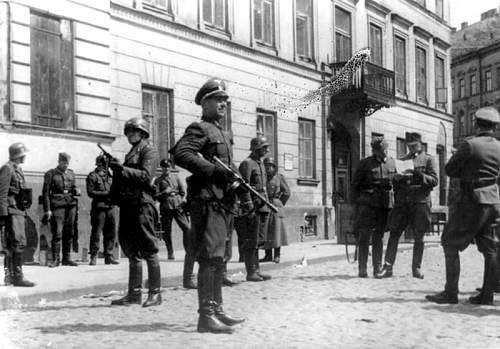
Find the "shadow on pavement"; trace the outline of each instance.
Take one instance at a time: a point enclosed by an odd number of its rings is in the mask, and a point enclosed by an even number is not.
[[[292,278],[296,280],[309,281],[328,281],[332,280],[332,281],[337,279],[344,280],[354,279],[358,277],[357,276],[345,274],[340,274],[342,275],[330,275],[310,276],[299,276]]]
[[[86,305],[72,306],[31,306],[22,308],[22,312],[35,312],[54,311],[58,311],[64,309],[72,310],[73,309],[79,309],[106,308],[110,308],[111,306],[111,302],[107,302],[109,303],[101,304]]]
[[[423,307],[423,309],[428,310],[435,310],[440,311],[446,313],[451,313],[464,314],[478,317],[489,316],[500,316],[500,309],[493,306],[481,306],[470,304],[463,300],[459,300],[459,304],[453,305],[442,305],[431,303],[429,301],[429,306]]]
[[[36,327],[33,329],[39,330],[43,333],[53,333],[62,334],[72,332],[110,332],[115,331],[138,332],[142,333],[145,332],[150,332],[160,330],[164,330],[174,332],[194,333],[197,329],[191,324],[169,324],[165,323],[135,324],[130,324],[124,325],[116,324],[106,325],[98,323],[91,324],[83,323],[76,323],[74,324],[70,324],[55,326]]]
[[[424,298],[420,299],[410,298],[383,297],[376,297],[372,298],[364,297],[354,297],[350,298],[346,297],[332,297],[328,299],[330,300],[347,303],[359,303],[357,302],[366,303],[416,303],[421,303],[428,302]]]

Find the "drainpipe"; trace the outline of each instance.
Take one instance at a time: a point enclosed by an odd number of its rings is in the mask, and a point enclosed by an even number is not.
[[[322,174],[321,178],[322,188],[322,200],[324,223],[324,235],[325,239],[329,239],[328,219],[329,213],[327,209],[327,177],[326,154],[326,120],[328,111],[327,110],[327,102],[325,94],[322,94],[321,101],[321,153],[322,161],[321,168]],[[323,87],[326,83],[325,63],[321,63],[321,84]]]

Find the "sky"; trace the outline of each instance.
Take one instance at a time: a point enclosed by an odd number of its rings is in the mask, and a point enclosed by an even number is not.
[[[450,4],[450,8],[451,26],[459,29],[462,22],[468,22],[469,24],[480,21],[481,12],[482,13],[491,9],[500,7],[500,0],[449,0]]]

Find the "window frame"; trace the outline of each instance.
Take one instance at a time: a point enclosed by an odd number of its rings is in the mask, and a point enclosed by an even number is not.
[[[396,157],[397,159],[401,159],[403,157],[408,153],[406,141],[406,138],[397,137],[396,140]]]
[[[334,29],[335,54],[335,61],[338,62],[348,61],[352,55],[353,45],[352,46],[353,34],[352,36],[353,29],[352,12],[344,8],[339,6],[334,6],[334,18],[335,22]],[[349,32],[347,32],[342,28],[337,26],[337,19],[336,21],[337,10],[344,13],[348,15],[349,21]],[[349,42],[349,51],[345,57],[344,55],[345,53],[339,51],[341,47],[338,45],[337,38],[340,37]],[[342,57],[338,56],[342,55]]]
[[[300,117],[298,119],[298,164],[299,162],[298,171],[298,178],[308,180],[317,180],[316,148],[316,120]],[[310,158],[301,159],[301,145],[304,140],[311,140],[311,150],[312,152],[310,160],[311,160],[311,175],[301,172],[302,167],[302,162]],[[310,125],[311,129],[311,134],[310,138],[306,138],[302,135],[300,131],[301,127],[301,123]],[[307,168],[303,171],[307,172]]]
[[[459,81],[458,98],[462,98],[465,97],[465,78],[460,78]]]
[[[475,73],[473,74],[471,74],[469,78],[470,86],[470,95],[472,96],[477,94],[478,92],[477,81],[477,77]]]
[[[393,38],[394,42],[393,44],[394,46],[393,55],[394,53],[394,62],[395,84],[395,91],[400,94],[407,98],[407,93],[408,89],[407,84],[408,79],[407,78],[407,38],[397,34],[394,34]],[[397,74],[398,70],[397,69],[397,56],[396,44],[397,40],[402,41],[404,50],[404,55],[402,60],[403,64],[403,69],[404,73],[402,77],[403,82],[404,90],[398,90],[398,83]]]
[[[256,113],[256,131],[257,135],[261,135],[268,138],[268,142],[271,144],[269,156],[271,156],[277,159],[278,153],[278,146],[277,117],[277,113],[273,111],[261,108],[257,108]],[[270,117],[272,120],[272,128],[273,126],[272,135],[273,139],[269,142],[269,132],[259,130],[259,117]],[[263,124],[265,129],[266,124],[264,119]]]
[[[383,47],[383,35],[384,29],[382,28],[384,27],[379,24],[372,21],[370,21],[369,24],[368,28],[369,36],[368,34],[370,48],[372,53],[374,53],[370,55],[370,62],[381,67],[384,67],[383,60],[384,60]],[[372,29],[379,30],[380,38],[380,43],[379,41],[380,47],[379,46],[380,54],[377,58],[380,61],[375,61],[375,57],[376,51],[374,48],[374,43],[371,41],[373,40],[372,35]]]
[[[417,43],[415,46],[415,67],[416,99],[417,103],[421,103],[428,104],[428,49],[425,47]],[[418,71],[419,69],[419,56],[418,54],[419,50],[424,52],[423,56],[424,60],[422,67],[425,69],[423,76],[425,78],[424,83],[423,89],[424,93],[424,96],[419,95],[419,79],[420,75]]]
[[[298,11],[297,2],[302,0],[294,0],[294,22],[295,44],[295,57],[299,60],[308,63],[314,63],[315,48],[314,41],[314,0],[303,0],[310,2],[310,12],[309,14]],[[307,28],[308,32],[306,36],[307,36],[307,52],[304,54],[299,53],[299,49],[297,23],[297,19],[300,18],[307,18]]]
[[[142,0],[142,8],[146,10],[165,15],[172,17],[174,16],[174,9],[173,0],[164,0],[167,4],[164,6],[157,3],[162,0]]]
[[[227,34],[229,33],[229,0],[201,0],[201,20],[205,28],[209,29],[216,32]],[[215,10],[215,1],[222,1],[224,6],[220,7],[224,10],[223,16],[224,26],[220,27],[215,24],[215,17],[216,19]],[[210,4],[212,20],[208,22],[205,17],[206,13],[205,12],[205,1],[210,1]]]
[[[276,15],[276,0],[252,0],[252,29],[253,41],[259,45],[266,47],[272,48],[276,48],[277,44],[276,25],[277,20]],[[261,2],[262,5],[266,3],[270,3],[271,12],[270,17],[271,21],[271,25],[270,34],[272,42],[266,42],[264,38],[265,27],[264,12],[264,5],[262,8],[263,14],[261,17],[261,29],[263,38],[259,39],[256,35],[256,23],[257,23],[255,14],[256,10],[256,2]]]
[[[485,80],[484,88],[484,92],[489,92],[493,90],[492,81],[492,71],[489,69],[484,71],[484,82]]]
[[[435,13],[439,18],[444,19],[444,1],[442,0],[435,0]]]

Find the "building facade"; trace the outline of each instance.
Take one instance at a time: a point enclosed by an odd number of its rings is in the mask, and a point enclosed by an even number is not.
[[[57,165],[57,153],[64,150],[72,155],[71,165],[82,188],[99,152],[96,143],[101,143],[120,159],[130,148],[123,134],[123,123],[131,117],[142,116],[150,122],[152,142],[162,158],[191,122],[199,120],[200,110],[193,100],[197,90],[208,78],[216,76],[226,81],[230,102],[224,126],[233,131],[236,164],[249,154],[250,139],[258,134],[264,135],[271,141],[271,154],[277,159],[279,170],[287,178],[292,194],[286,209],[289,240],[333,238],[350,229],[349,181],[360,158],[368,155],[371,136],[383,134],[390,143],[390,154],[395,157],[407,152],[404,142],[405,132],[422,132],[429,153],[437,155],[443,167],[450,150],[452,130],[449,45],[450,35],[448,1],[300,0],[67,0],[40,2],[29,0],[0,2],[0,114],[2,159],[7,160],[7,146],[16,141],[24,141],[31,150],[24,168],[36,197],[40,194],[44,171]],[[300,108],[295,107],[302,96],[328,82],[342,64],[357,50],[369,46],[372,51],[371,61],[345,89],[349,91]],[[90,200],[84,194],[80,203],[80,247],[88,246]],[[39,223],[41,208],[35,204],[30,213],[38,234],[44,229]],[[441,191],[447,188],[443,178],[433,196],[435,206],[442,204]],[[188,174],[181,170],[180,177]]]

